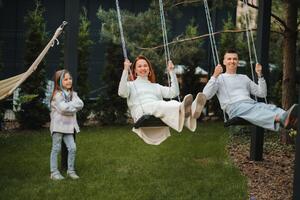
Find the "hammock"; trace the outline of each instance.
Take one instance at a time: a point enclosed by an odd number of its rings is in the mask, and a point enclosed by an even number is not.
[[[55,42],[59,43],[57,39],[58,37],[62,32],[64,28],[67,23],[68,22],[64,21],[63,22],[57,29],[54,34],[52,38],[46,46],[33,63],[26,72],[20,74],[0,81],[0,100],[1,100],[7,97],[13,93],[15,89],[21,85],[37,68],[39,64],[42,60],[50,48],[54,46]]]

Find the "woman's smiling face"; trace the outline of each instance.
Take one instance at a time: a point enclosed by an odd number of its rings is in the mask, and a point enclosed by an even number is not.
[[[142,59],[139,59],[136,63],[135,70],[135,74],[136,72],[137,76],[144,77],[148,77],[150,70],[148,63],[147,64],[146,60]]]

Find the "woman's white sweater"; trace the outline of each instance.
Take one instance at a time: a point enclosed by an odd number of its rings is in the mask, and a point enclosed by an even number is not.
[[[140,77],[138,76],[136,80],[132,81],[128,81],[128,70],[123,70],[122,76],[119,84],[118,95],[124,98],[127,98],[127,102],[128,106],[131,111],[132,117],[135,118],[138,113],[134,112],[140,109],[144,109],[142,107],[153,102],[163,100],[163,98],[173,98],[179,95],[179,89],[177,80],[176,75],[173,71],[170,73],[171,81],[171,87],[163,86],[157,83],[151,83],[148,79],[148,77]]]

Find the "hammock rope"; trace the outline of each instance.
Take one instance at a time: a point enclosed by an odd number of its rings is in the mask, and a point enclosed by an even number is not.
[[[1,100],[11,95],[17,87],[18,87],[35,71],[40,63],[43,59],[50,48],[54,46],[55,42],[56,42],[57,46],[59,43],[57,38],[62,32],[67,23],[66,21],[62,21],[64,22],[58,27],[53,36],[46,46],[26,72],[20,74],[0,81],[0,100]]]

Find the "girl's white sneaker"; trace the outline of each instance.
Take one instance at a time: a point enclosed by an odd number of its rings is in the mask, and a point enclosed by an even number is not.
[[[53,172],[52,174],[51,172],[50,179],[55,180],[62,180],[65,178],[59,173],[61,172]]]
[[[67,175],[72,179],[79,179],[80,178],[76,173],[75,171],[70,171],[72,172],[67,172]]]

